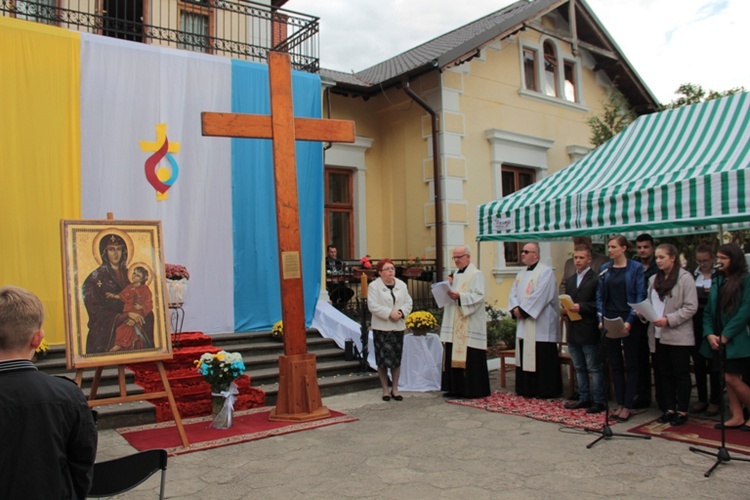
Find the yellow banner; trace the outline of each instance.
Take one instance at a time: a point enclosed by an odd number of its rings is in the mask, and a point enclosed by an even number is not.
[[[52,344],[64,344],[64,313],[59,222],[61,218],[79,219],[81,215],[80,192],[80,130],[79,109],[80,41],[77,33],[32,22],[0,17],[0,65],[3,75],[0,79],[0,108],[2,112],[0,123],[0,232],[0,286],[11,284],[26,288],[38,295],[45,305],[46,317],[44,327],[47,339]]]

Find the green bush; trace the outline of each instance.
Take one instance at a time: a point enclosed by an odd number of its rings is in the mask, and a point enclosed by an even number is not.
[[[515,344],[516,328],[516,320],[511,317],[508,313],[494,307],[490,304],[486,304],[485,308],[488,317],[487,328],[487,342],[488,346],[493,346],[504,342],[510,348],[514,348]]]

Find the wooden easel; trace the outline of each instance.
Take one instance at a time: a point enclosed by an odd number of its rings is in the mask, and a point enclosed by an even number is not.
[[[95,372],[90,391],[88,402],[90,407],[101,406],[101,405],[142,401],[167,397],[184,449],[189,447],[189,443],[187,437],[164,367],[162,359],[155,362],[161,378],[164,389],[163,391],[127,396],[124,368],[122,364],[106,366],[117,366],[118,374],[118,383],[120,394],[119,396],[95,400],[96,394],[98,390],[102,372],[104,365],[94,366],[88,368],[95,367]],[[76,368],[75,383],[81,388],[84,368]],[[107,212],[107,220],[114,220],[113,212]],[[138,360],[133,360],[131,364],[138,363]],[[170,334],[169,329],[169,323],[167,326],[167,333]]]
[[[184,449],[190,447],[183,424],[164,368],[163,361],[160,360],[155,362],[157,367],[164,387],[164,391],[132,395],[128,396],[126,388],[124,365],[117,365],[118,375],[118,383],[120,392],[119,396],[95,400],[101,377],[103,366],[99,366],[95,368],[95,372],[90,391],[88,402],[90,407],[101,406],[101,405],[142,401],[167,397]],[[82,381],[84,368],[80,368],[76,370],[75,382],[80,388]]]

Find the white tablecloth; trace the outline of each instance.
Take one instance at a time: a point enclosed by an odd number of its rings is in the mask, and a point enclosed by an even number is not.
[[[424,336],[415,336],[409,333],[404,336],[404,341],[398,390],[420,392],[440,390],[443,352],[443,348],[438,335],[431,333]],[[368,363],[371,367],[376,368],[372,331],[369,331]]]

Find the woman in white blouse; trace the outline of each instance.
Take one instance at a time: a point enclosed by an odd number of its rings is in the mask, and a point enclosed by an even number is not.
[[[675,426],[686,424],[691,390],[690,365],[690,356],[695,342],[694,338],[692,318],[696,312],[698,305],[695,282],[692,276],[680,266],[678,249],[672,244],[663,244],[658,246],[655,252],[656,265],[659,269],[655,275],[650,278],[647,297],[652,304],[658,318],[650,323],[649,332],[649,342],[652,352],[655,352],[657,375],[661,380],[663,391],[663,401],[658,401],[660,407],[664,412],[658,421]]]
[[[405,283],[395,277],[395,267],[391,259],[381,259],[376,266],[379,277],[369,285],[367,297],[368,307],[372,315],[371,322],[375,351],[376,363],[381,384],[383,401],[388,401],[392,398],[397,401],[402,401],[403,397],[398,393],[398,385],[403,347],[403,337],[405,329],[405,317],[411,312],[413,303]],[[388,389],[388,369],[391,371],[392,389]]]

